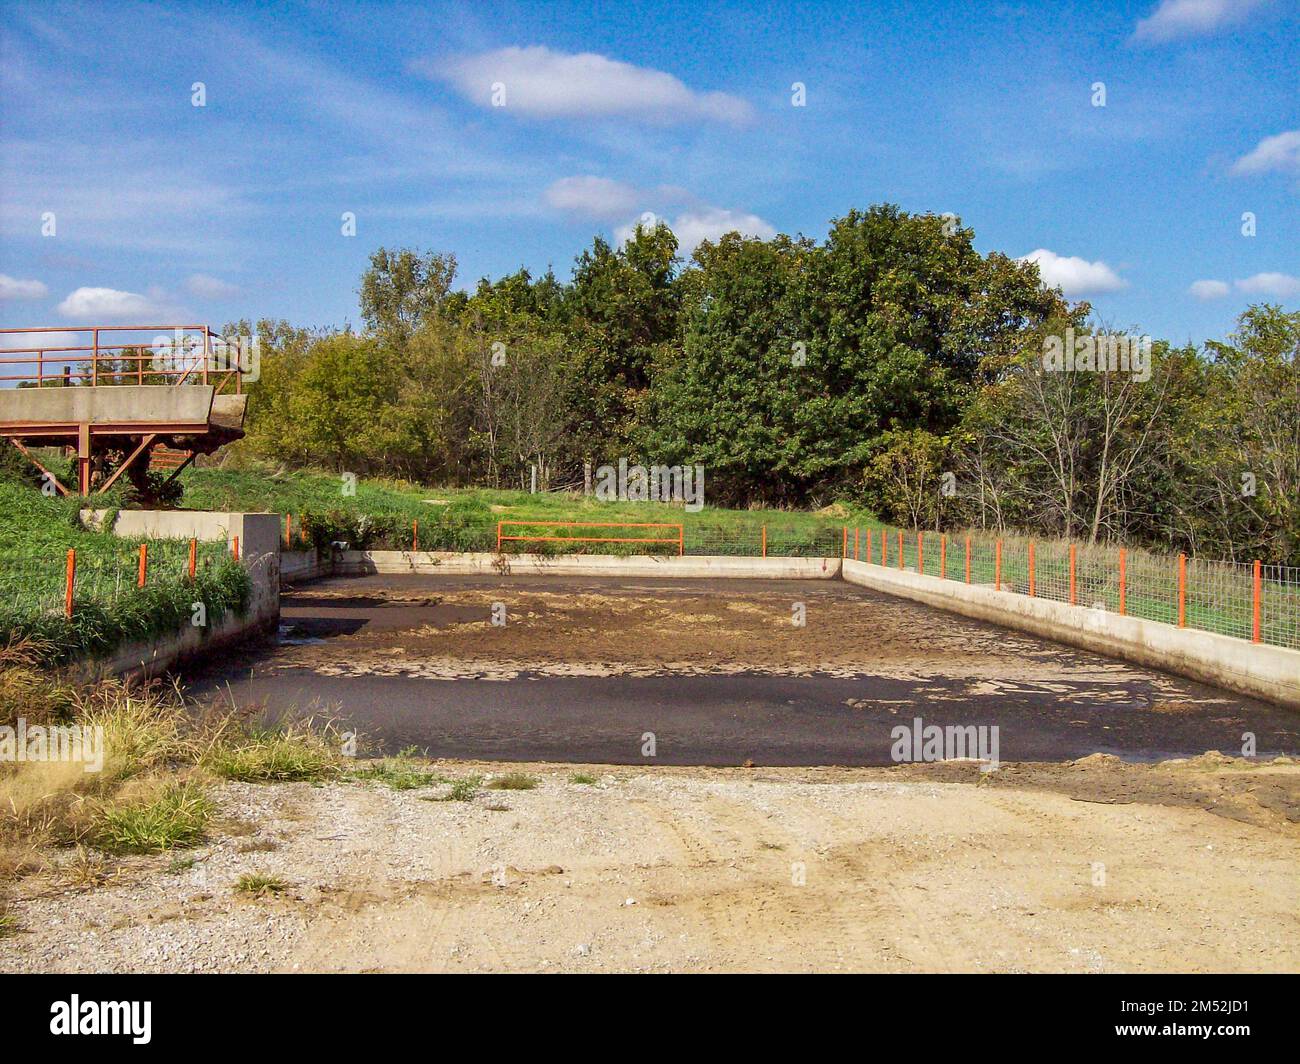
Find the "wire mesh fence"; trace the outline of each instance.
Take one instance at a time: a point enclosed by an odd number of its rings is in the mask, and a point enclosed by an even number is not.
[[[885,528],[854,528],[846,531],[842,555],[875,564],[1121,614],[1300,650],[1300,567],[1226,562],[1150,553],[1146,551],[973,533],[952,535]]]
[[[533,554],[696,555],[799,557],[835,557],[841,553],[843,525],[824,523],[810,526],[808,522],[714,522],[687,517],[673,522],[560,521],[520,518],[469,526],[383,514],[359,516],[348,531],[331,532],[324,530],[315,514],[289,514],[281,517],[281,541],[284,550],[328,549],[336,534],[352,549],[525,553]]]
[[[769,557],[838,557],[843,544],[844,528],[839,525],[811,526],[793,523],[766,523],[728,524],[695,521],[672,524],[621,525],[617,523],[545,522],[510,521],[501,523],[505,531],[498,546],[503,553],[597,553],[601,554]]]
[[[66,551],[54,550],[38,555],[0,552],[0,615],[19,617],[66,612],[70,600],[74,608],[83,602],[111,607],[140,594],[143,589],[186,582],[190,575],[190,542],[186,540],[155,540],[148,543],[142,560],[138,545],[111,549],[100,547],[77,550],[70,566]],[[194,544],[194,571],[198,576],[224,559],[229,553],[225,544],[207,542]]]

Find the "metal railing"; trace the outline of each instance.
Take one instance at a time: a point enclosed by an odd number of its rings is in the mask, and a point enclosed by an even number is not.
[[[684,532],[682,523],[588,522],[569,522],[513,520],[497,522],[497,554],[502,553],[503,544],[509,542],[524,542],[570,544],[633,544],[655,546],[675,546],[677,555],[684,555]],[[599,535],[595,536],[570,534],[566,535],[545,535],[505,534],[505,527],[526,528],[542,528],[575,530],[606,529],[628,529],[675,530],[677,534],[669,538],[644,536],[624,537]]]
[[[885,528],[844,528],[840,551],[843,557],[1025,595],[1300,650],[1300,568],[1254,562],[1239,563],[1157,554],[1141,550],[975,533],[946,534]]]
[[[233,383],[236,395],[241,392],[243,345],[237,340],[228,340],[204,325],[163,325],[155,326],[115,326],[11,328],[0,329],[0,388],[13,381],[18,387],[97,387],[115,385],[179,385],[188,383],[213,384],[219,394]],[[22,345],[6,343],[6,337],[21,337],[28,342]],[[33,338],[48,336],[52,342],[44,344]]]

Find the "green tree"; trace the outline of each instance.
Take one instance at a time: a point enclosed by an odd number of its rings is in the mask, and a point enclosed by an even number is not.
[[[371,255],[369,268],[363,276],[359,292],[363,320],[370,329],[400,341],[406,340],[423,324],[437,318],[448,300],[457,267],[455,255],[420,251],[405,248],[392,250],[381,247]]]
[[[679,264],[676,236],[663,223],[651,229],[639,227],[622,248],[614,248],[598,237],[578,259],[564,305],[572,364],[567,375],[572,387],[566,406],[571,413],[571,452],[574,457],[610,458],[632,453],[644,418],[644,408],[655,364],[676,338],[679,300],[676,277]]]
[[[792,504],[863,490],[864,472],[891,433],[918,428],[940,437],[955,428],[980,379],[986,360],[1003,358],[1065,305],[1058,294],[1041,287],[1036,268],[994,253],[984,258],[971,247],[972,233],[933,215],[909,215],[887,204],[835,220],[825,245],[782,237],[765,242],[730,236],[696,250],[695,267],[677,281],[684,298],[682,354],[663,365],[661,401],[656,403],[655,436],[670,445],[676,459],[710,462],[710,484],[733,502],[757,497]]]

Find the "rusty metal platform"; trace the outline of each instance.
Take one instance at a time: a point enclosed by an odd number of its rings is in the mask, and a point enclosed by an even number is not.
[[[62,494],[72,494],[31,452],[32,447],[63,447],[77,456],[77,494],[104,493],[125,473],[140,484],[156,447],[185,457],[168,463],[171,482],[199,454],[207,454],[242,437],[247,398],[242,392],[243,379],[255,368],[256,351],[240,341],[223,338],[205,326],[163,326],[101,326],[78,329],[53,328],[0,329],[0,436],[22,452]]]

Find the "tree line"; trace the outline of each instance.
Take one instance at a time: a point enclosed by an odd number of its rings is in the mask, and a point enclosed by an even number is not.
[[[1081,304],[1042,284],[1036,264],[974,250],[973,232],[946,216],[908,213],[883,204],[833,220],[826,239],[721,237],[683,261],[669,227],[640,228],[620,247],[598,238],[577,258],[568,281],[524,270],[460,291],[452,254],[381,248],[373,254],[359,287],[363,328],[313,329],[273,321],[227,325],[227,333],[255,331],[262,345],[261,379],[250,388],[249,447],[258,455],[295,464],[448,485],[526,486],[534,467],[542,488],[581,484],[585,463],[704,464],[710,505],[805,507],[854,500],[907,527],[1012,529],[1096,541],[1123,539],[1207,555],[1300,563],[1300,315],[1267,304],[1247,308],[1228,339],[1181,347],[1153,339],[1142,373],[1047,365],[1043,352],[1114,336]]]

